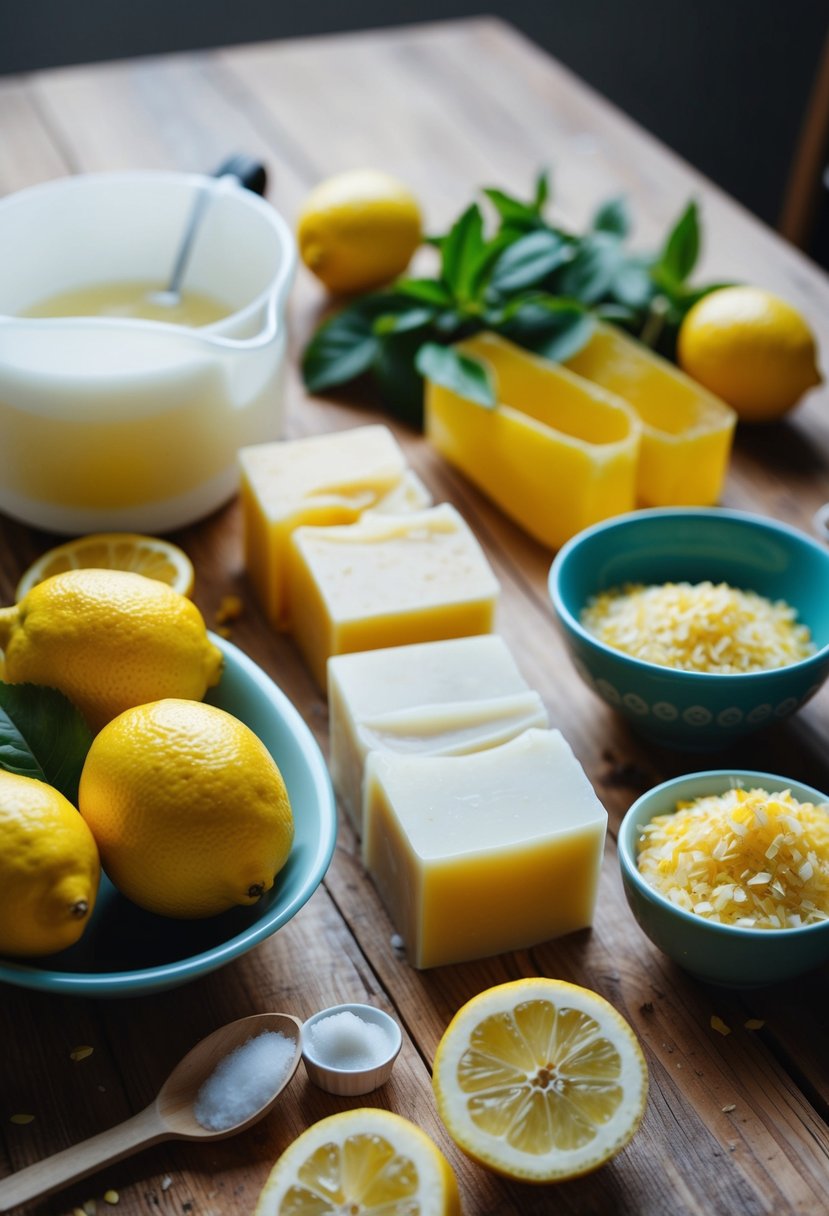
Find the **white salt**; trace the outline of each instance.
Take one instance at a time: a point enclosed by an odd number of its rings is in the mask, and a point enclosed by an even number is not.
[[[194,1116],[201,1126],[214,1131],[224,1130],[242,1122],[264,1106],[278,1091],[286,1080],[295,1054],[295,1042],[278,1031],[267,1031],[249,1039],[222,1059],[198,1091],[194,1107]]]
[[[392,1037],[382,1025],[367,1021],[347,1010],[319,1019],[307,1028],[307,1034],[314,1057],[321,1065],[343,1069],[359,1070],[377,1067],[388,1060],[393,1047]]]

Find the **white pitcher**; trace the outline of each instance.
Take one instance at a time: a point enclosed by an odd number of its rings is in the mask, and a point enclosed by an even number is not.
[[[283,382],[286,353],[285,306],[297,263],[293,234],[272,206],[231,179],[158,172],[84,174],[26,189],[0,202],[0,510],[32,525],[69,534],[101,530],[167,531],[201,518],[234,495],[238,480],[236,453],[241,446],[280,436],[283,422]],[[199,190],[212,192],[187,268],[187,287],[223,301],[230,313],[217,323],[195,328],[155,321],[103,317],[32,318],[18,314],[55,294],[104,282],[166,282]]]

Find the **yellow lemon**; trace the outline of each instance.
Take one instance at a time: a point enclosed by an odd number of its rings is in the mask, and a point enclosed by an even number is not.
[[[263,743],[246,725],[221,709],[195,701],[166,699],[127,710],[103,728],[93,741],[80,778],[79,807],[98,844],[102,865],[114,885],[136,904],[160,915],[192,919],[217,914],[237,905],[252,905],[268,890],[287,859],[293,839],[293,820],[288,794],[279,769]]]
[[[5,653],[5,680],[11,683],[29,682],[59,688],[76,706],[95,730],[128,707],[168,696],[200,699],[221,675],[222,655],[208,638],[204,621],[194,603],[160,581],[125,571],[84,569],[57,574],[34,586],[17,605],[0,610],[0,647]]]
[[[44,955],[69,947],[80,938],[92,914],[99,884],[100,868],[97,846],[89,828],[75,808],[61,793],[43,782],[0,770],[0,955]]]
[[[459,1010],[442,1037],[434,1062],[433,1083],[439,1112],[451,1136],[466,1153],[481,1164],[511,1178],[534,1182],[549,1182],[580,1176],[604,1164],[627,1144],[639,1126],[646,1104],[648,1077],[644,1055],[630,1026],[607,1001],[592,991],[562,981],[534,977],[501,985],[479,994]]]
[[[460,1216],[461,1210],[456,1178],[442,1153],[422,1130],[406,1119],[382,1109],[360,1108],[337,1113],[312,1125],[293,1142],[277,1161],[259,1198],[254,1216],[334,1216],[338,1213],[358,1213],[362,1216]]]
[[[178,546],[160,538],[131,533],[103,533],[79,537],[51,549],[39,557],[24,573],[17,586],[15,597],[18,602],[36,584],[55,574],[75,569],[96,568],[132,571],[166,583],[181,594],[188,595],[192,592],[194,581],[194,570],[189,558]]]
[[[748,286],[724,288],[705,296],[691,308],[680,328],[677,352],[679,362],[684,371],[733,407],[742,421],[761,422],[777,419],[794,406],[807,391],[820,383],[815,337],[803,316],[790,304],[765,290]]]
[[[304,262],[333,294],[346,294],[369,290],[388,282],[404,271],[421,240],[421,215],[417,201],[405,185],[387,173],[371,169],[344,172],[323,181],[308,196],[299,214],[297,235],[300,253]]]

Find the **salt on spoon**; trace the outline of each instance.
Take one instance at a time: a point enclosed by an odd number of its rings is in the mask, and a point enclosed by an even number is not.
[[[54,1192],[110,1163],[129,1156],[143,1147],[169,1139],[195,1140],[218,1140],[245,1130],[267,1114],[297,1067],[301,1053],[299,1020],[287,1014],[267,1013],[244,1018],[219,1028],[200,1042],[182,1059],[169,1076],[152,1104],[128,1120],[93,1137],[23,1169],[0,1181],[0,1212]],[[202,1086],[217,1070],[217,1066],[239,1048],[268,1031],[276,1031],[292,1042],[293,1052],[281,1082],[267,1094],[261,1103],[238,1121],[220,1130],[210,1130],[198,1122],[194,1106]]]
[[[244,1121],[266,1104],[272,1096],[284,1087],[292,1065],[296,1063],[296,1041],[277,1030],[261,1032],[234,1049],[222,1059],[198,1091],[193,1109],[195,1117],[200,1125],[212,1131],[223,1131]]]

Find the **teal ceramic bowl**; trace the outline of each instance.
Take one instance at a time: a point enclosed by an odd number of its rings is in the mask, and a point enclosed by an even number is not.
[[[211,639],[224,653],[225,667],[219,684],[205,699],[242,719],[263,741],[279,766],[287,787],[295,819],[295,840],[288,860],[273,888],[258,904],[201,920],[176,920],[147,913],[126,899],[103,877],[93,917],[81,940],[67,951],[30,961],[0,959],[0,980],[32,989],[91,997],[111,997],[144,994],[177,986],[204,975],[243,955],[286,924],[312,895],[321,882],[332,857],[336,838],[336,806],[327,767],[311,732],[287,697],[257,665],[230,643],[212,634]]]
[[[618,837],[618,852],[624,891],[636,921],[650,940],[679,965],[703,981],[727,987],[742,988],[770,985],[816,968],[829,960],[829,921],[792,929],[762,930],[718,924],[679,908],[651,887],[639,873],[636,862],[637,846],[643,825],[659,815],[674,813],[678,802],[722,793],[735,786],[764,789],[771,793],[789,789],[798,802],[829,803],[829,795],[801,783],[779,776],[748,770],[712,770],[670,780],[651,789],[633,803],[622,822]]]
[[[553,562],[549,578],[550,596],[572,660],[583,681],[641,734],[655,742],[681,749],[704,750],[728,746],[735,739],[791,716],[817,692],[829,674],[829,550],[796,529],[763,517],[718,508],[676,509],[641,510],[586,529],[564,545]],[[638,660],[600,642],[583,627],[579,618],[588,600],[601,591],[631,583],[699,582],[708,580],[788,602],[811,632],[816,652],[805,660],[774,670],[744,674],[716,674],[681,671]]]

